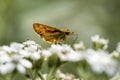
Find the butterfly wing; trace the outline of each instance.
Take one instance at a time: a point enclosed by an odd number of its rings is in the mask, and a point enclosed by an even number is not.
[[[57,43],[62,39],[65,37],[65,33],[58,29],[45,25],[37,23],[34,23],[33,26],[34,29],[45,41],[53,43]]]

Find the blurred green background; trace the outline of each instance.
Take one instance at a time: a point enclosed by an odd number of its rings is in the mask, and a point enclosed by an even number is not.
[[[44,42],[42,39],[38,38],[37,34],[34,31],[32,25],[36,22],[44,24],[55,27],[61,29],[67,29],[71,30],[79,35],[77,42],[81,40],[85,42],[86,45],[90,45],[90,37],[96,34],[100,34],[101,36],[106,38],[110,40],[109,46],[109,50],[110,50],[114,49],[118,41],[120,41],[120,0],[0,0],[0,45],[10,44],[12,42],[22,42],[27,40],[28,39],[33,40],[42,45],[46,45],[49,43]],[[74,37],[73,35],[71,39],[71,43],[74,39]]]

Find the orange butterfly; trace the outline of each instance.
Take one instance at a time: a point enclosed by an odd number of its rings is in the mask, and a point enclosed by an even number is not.
[[[48,42],[51,43],[56,43],[54,44],[60,43],[61,40],[65,41],[66,39],[67,34],[68,35],[72,35],[74,33],[68,30],[64,30],[51,27],[43,24],[35,23],[34,22],[33,27],[36,33],[40,35],[41,37],[42,39],[43,37],[43,40]]]

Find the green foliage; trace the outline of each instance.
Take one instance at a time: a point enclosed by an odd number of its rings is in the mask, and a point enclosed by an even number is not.
[[[47,44],[41,41],[38,38],[33,31],[32,26],[33,23],[36,22],[42,23],[44,24],[63,29],[69,29],[78,34],[79,38],[87,43],[89,43],[88,37],[97,33],[103,36],[107,36],[110,40],[111,41],[109,49],[112,51],[112,49],[114,49],[116,42],[118,42],[120,38],[119,39],[119,34],[120,34],[119,30],[120,22],[119,24],[120,18],[120,13],[119,8],[120,8],[119,4],[119,0],[109,0],[111,1],[106,0],[102,0],[98,1],[92,0],[89,1],[85,0],[78,0],[74,1],[70,0],[60,0],[62,1],[53,0],[49,1],[49,0],[25,0],[0,0],[0,23],[1,21],[0,28],[0,43],[1,45],[5,44],[9,44],[10,42],[15,41],[21,42],[27,40],[27,39],[31,39],[35,40],[44,46],[44,45],[48,45]]]

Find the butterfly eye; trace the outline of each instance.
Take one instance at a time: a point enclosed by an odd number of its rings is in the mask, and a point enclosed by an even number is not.
[[[69,35],[71,33],[69,32],[65,32],[66,35]]]
[[[74,32],[66,31],[65,34],[68,35],[72,35],[73,33]]]

